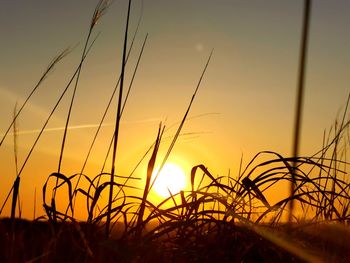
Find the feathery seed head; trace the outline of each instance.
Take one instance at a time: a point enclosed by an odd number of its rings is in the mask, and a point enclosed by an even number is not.
[[[109,0],[99,0],[99,1],[95,9],[92,19],[91,24],[91,28],[92,28],[96,25],[98,21],[106,12],[111,3],[111,1]]]

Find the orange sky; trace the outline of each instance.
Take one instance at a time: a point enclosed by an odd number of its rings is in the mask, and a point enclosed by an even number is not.
[[[160,120],[169,128],[180,121],[186,109],[211,49],[215,48],[213,56],[181,136],[169,160],[180,164],[188,175],[192,166],[203,163],[216,175],[236,174],[242,153],[246,164],[257,151],[272,150],[288,156],[291,152],[302,8],[302,1],[245,1],[155,0],[144,2],[143,17],[133,53],[127,68],[127,85],[145,34],[149,32],[149,38],[121,125],[120,145],[117,160],[117,173],[127,175],[155,139]],[[24,159],[44,122],[78,62],[96,0],[55,2],[15,0],[6,2],[0,12],[1,51],[0,70],[0,134],[4,132],[11,122],[15,103],[21,105],[53,57],[68,46],[75,47],[72,53],[60,63],[29,102],[18,122],[19,129],[18,146],[20,165]],[[301,143],[301,154],[309,155],[320,149],[322,142],[323,130],[329,128],[346,102],[350,61],[348,49],[350,45],[349,19],[350,2],[321,0],[314,3],[311,20],[310,41]],[[87,150],[120,71],[122,32],[125,23],[126,1],[119,0],[113,3],[93,33],[102,32],[83,68],[71,119],[62,172],[67,175],[79,172]],[[70,90],[50,122],[22,175],[21,192],[24,208],[24,216],[31,217],[35,187],[37,190],[37,207],[42,206],[41,189],[46,176],[56,170],[62,135],[68,103],[71,94]],[[86,173],[94,175],[99,172],[112,133],[116,106],[115,101],[113,109],[108,116],[88,164]],[[0,198],[1,204],[15,177],[12,136],[8,136],[0,151],[1,190]],[[131,28],[133,33],[141,9],[140,0],[133,4]],[[175,126],[165,133],[160,155],[164,154],[170,141],[167,137],[175,134]],[[145,163],[136,174],[141,177],[145,174]],[[143,186],[143,180],[137,186]]]

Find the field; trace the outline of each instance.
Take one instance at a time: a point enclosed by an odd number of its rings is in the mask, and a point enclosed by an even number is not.
[[[72,50],[66,49],[54,58],[29,94],[24,103],[15,107],[12,121],[1,139],[0,146],[12,135],[16,170],[16,177],[10,189],[0,189],[8,193],[0,208],[0,262],[348,262],[350,258],[349,230],[350,214],[350,180],[348,176],[347,152],[350,140],[349,131],[350,120],[348,110],[350,96],[343,102],[346,106],[328,133],[324,133],[323,144],[315,154],[308,156],[299,156],[300,132],[306,62],[311,1],[305,1],[299,67],[297,98],[294,129],[293,153],[289,158],[274,151],[260,151],[245,165],[241,159],[238,173],[218,175],[204,164],[192,164],[189,189],[172,190],[168,185],[163,198],[156,201],[149,195],[161,170],[166,167],[175,145],[183,133],[183,128],[188,121],[191,110],[216,51],[209,53],[198,80],[173,136],[164,139],[167,128],[163,123],[159,123],[157,135],[148,149],[129,175],[118,175],[115,164],[119,156],[121,120],[128,101],[148,37],[147,34],[138,53],[133,73],[129,78],[130,84],[126,85],[126,68],[140,24],[141,18],[133,35],[129,31],[130,14],[133,8],[129,0],[121,57],[121,70],[118,81],[105,108],[81,169],[72,175],[62,173],[61,164],[65,154],[66,142],[80,80],[80,73],[98,37],[95,31],[95,26],[108,10],[110,3],[104,0],[100,0],[93,13],[80,61],[40,130],[22,165],[18,165],[18,119],[33,95],[53,70]],[[41,192],[44,214],[37,216],[35,201],[33,206],[34,220],[22,219],[21,194],[21,175],[53,115],[63,99],[68,97],[68,102],[63,137],[59,139],[61,145],[58,165],[43,183]],[[90,160],[90,155],[100,132],[104,126],[107,113],[112,107],[116,108],[113,136],[100,174],[86,175],[85,170]],[[272,203],[267,193],[289,188],[288,192]],[[171,141],[164,155],[158,151],[166,139]],[[135,172],[142,162],[147,162],[145,171],[141,174]],[[141,188],[136,187],[134,183],[141,176],[146,184]],[[86,219],[81,221],[76,215],[83,206]],[[2,213],[7,206],[11,213],[5,217]],[[69,98],[67,90],[72,92]]]
[[[161,238],[152,232],[146,232],[141,236],[127,234],[122,237],[117,233],[118,238],[112,238],[105,240],[103,231],[95,226],[82,223],[76,225],[67,223],[54,225],[46,222],[31,222],[17,220],[15,224],[15,241],[12,243],[2,237],[1,243],[1,259],[3,263],[8,261],[17,262],[179,262],[282,262],[347,262],[350,255],[348,242],[349,232],[347,228],[341,225],[333,224],[318,224],[304,225],[298,224],[291,226],[284,225],[276,226],[264,225],[249,227],[243,225],[220,222],[210,228],[196,229],[195,235],[192,229],[176,229]],[[3,237],[10,233],[12,221],[4,218],[1,222],[1,233]],[[123,229],[123,225],[116,228]]]

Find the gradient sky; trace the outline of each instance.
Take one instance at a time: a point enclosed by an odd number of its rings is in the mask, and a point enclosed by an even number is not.
[[[245,164],[257,151],[272,150],[287,156],[291,153],[303,1],[259,0],[145,0],[141,25],[130,62],[127,67],[127,79],[128,84],[145,34],[150,34],[135,82],[134,87],[123,118],[117,164],[119,174],[128,174],[155,138],[159,122],[164,121],[168,128],[181,120],[197,83],[210,51],[214,48],[213,56],[190,114],[190,119],[187,123],[170,159],[181,164],[188,174],[192,166],[203,163],[215,174],[225,175],[230,168],[232,175],[237,173],[240,158],[243,153]],[[66,47],[75,47],[71,54],[62,61],[35,94],[19,120],[19,163],[22,163],[37,134],[35,130],[40,129],[79,61],[92,14],[97,0],[56,1],[4,0],[0,12],[0,134],[6,130],[12,118],[15,103],[21,104],[34,86],[53,57]],[[350,54],[348,50],[350,43],[350,2],[346,0],[318,0],[313,2],[311,18],[310,39],[301,141],[301,154],[310,155],[321,148],[324,129],[329,129],[345,105],[349,89]],[[83,68],[71,122],[74,127],[69,133],[62,172],[68,175],[79,172],[91,139],[120,72],[122,43],[127,1],[119,0],[114,2],[99,22],[94,33],[102,32]],[[64,125],[70,91],[48,125],[49,130],[44,135],[23,173],[21,188],[25,207],[24,214],[30,217],[34,189],[41,191],[42,185],[48,174],[56,170],[62,132],[59,128]],[[15,177],[13,150],[13,139],[10,135],[0,150],[0,169],[1,173],[0,196],[1,204]],[[96,174],[101,168],[101,159],[106,151],[113,129],[115,106],[110,113],[88,166],[87,173]],[[141,12],[141,1],[134,1],[132,9],[131,32],[135,30],[137,20]],[[166,138],[176,132],[175,126],[165,134]],[[161,151],[165,151],[170,139],[165,139]],[[38,194],[38,207],[42,196]]]

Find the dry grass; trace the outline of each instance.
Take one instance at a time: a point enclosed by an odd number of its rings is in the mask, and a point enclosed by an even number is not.
[[[235,175],[214,176],[211,170],[203,164],[195,165],[191,171],[191,189],[170,196],[158,204],[152,203],[147,196],[153,185],[151,180],[165,128],[160,124],[155,142],[151,145],[128,177],[116,176],[115,164],[120,122],[143,52],[147,38],[143,42],[128,90],[127,97],[123,97],[125,69],[137,32],[134,34],[129,50],[127,50],[128,28],[131,1],[129,1],[128,14],[125,32],[121,73],[88,151],[87,156],[80,172],[72,175],[64,175],[60,170],[69,122],[83,64],[96,38],[90,42],[90,37],[97,22],[106,11],[109,3],[100,0],[92,17],[81,59],[68,83],[50,113],[21,168],[17,169],[17,177],[2,206],[0,214],[12,193],[13,198],[11,219],[1,219],[0,224],[0,262],[204,262],[306,262],[345,262],[350,256],[350,248],[345,241],[350,237],[348,226],[350,219],[350,187],[347,171],[346,153],[349,139],[348,101],[341,121],[336,123],[322,145],[321,150],[312,156],[303,157],[297,155],[286,157],[271,151],[258,152],[244,168],[241,160],[240,172]],[[66,125],[57,170],[49,175],[42,188],[43,204],[46,215],[36,218],[31,222],[15,218],[20,182],[20,176],[50,119],[74,81],[73,91],[66,119]],[[119,90],[115,128],[107,155],[112,151],[112,169],[110,173],[103,172],[91,177],[83,173],[118,86]],[[187,108],[169,147],[161,162],[161,168],[166,163],[186,121],[210,61],[212,52],[208,58]],[[134,171],[145,158],[149,158],[147,170],[144,175],[146,179],[144,188],[139,191],[140,195],[129,195],[127,189],[133,188]],[[55,58],[14,117],[0,144],[13,126],[16,145],[16,120],[30,98],[53,67],[67,54],[67,49]],[[293,186],[291,194],[272,203],[267,192],[286,183]],[[74,215],[76,196],[86,199],[87,218],[85,222],[78,222]],[[68,201],[63,211],[56,208],[57,192],[66,193]],[[108,202],[101,206],[101,199],[104,193],[109,196]],[[81,178],[89,183],[85,189],[79,185]],[[283,223],[290,214],[288,225]],[[50,188],[52,179],[56,184]]]

